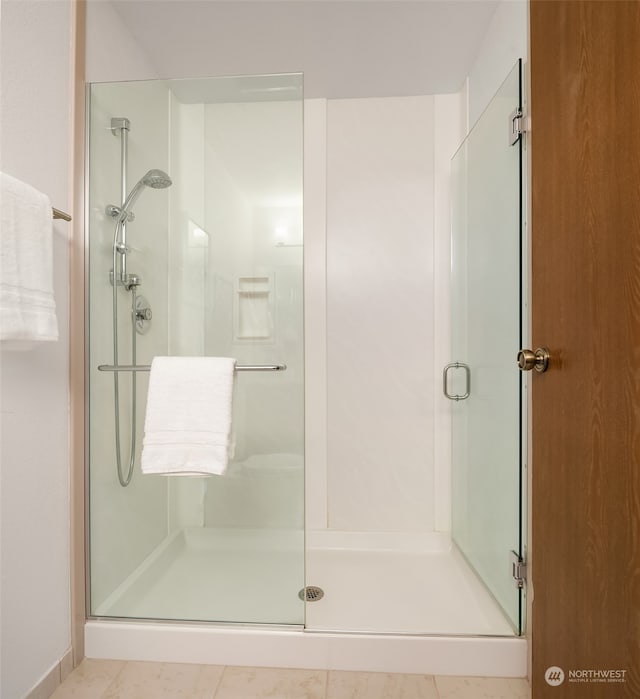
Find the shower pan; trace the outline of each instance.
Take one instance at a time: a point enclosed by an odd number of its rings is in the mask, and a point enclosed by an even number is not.
[[[508,613],[460,532],[461,519],[486,514],[495,503],[474,498],[476,476],[462,470],[457,446],[453,465],[433,462],[438,430],[424,427],[427,404],[444,426],[451,417],[450,404],[435,392],[437,370],[423,359],[449,345],[448,338],[431,338],[400,317],[406,308],[434,308],[432,293],[446,293],[391,270],[426,259],[412,244],[434,245],[419,225],[407,238],[401,227],[420,219],[411,210],[403,220],[393,202],[405,192],[374,198],[371,192],[437,168],[414,160],[437,147],[416,148],[414,137],[449,143],[448,160],[461,140],[448,119],[442,121],[446,133],[419,132],[438,97],[411,98],[420,118],[409,117],[406,128],[418,130],[402,145],[403,127],[383,133],[365,125],[368,119],[388,124],[407,115],[407,102],[354,100],[310,100],[303,105],[301,74],[92,84],[89,91],[88,286],[89,297],[88,612],[86,643],[89,656],[147,660],[453,674],[519,676],[526,673],[526,643],[518,637],[520,620]],[[226,474],[205,478],[169,478],[139,473],[140,426],[144,419],[149,365],[154,356],[235,356],[240,370],[236,377],[233,415],[236,449]],[[499,128],[513,87],[508,82],[470,136]],[[461,170],[458,155],[452,164],[459,211],[468,209],[474,169]],[[381,342],[380,318],[386,304],[410,332],[394,343]],[[517,204],[491,226],[519,226]],[[461,354],[452,360],[471,364],[470,400],[478,395],[473,360]],[[410,187],[421,207],[431,174]],[[412,430],[418,436],[411,459],[402,443]],[[409,371],[393,348],[403,346],[410,352]],[[121,174],[125,160],[136,184],[129,188]],[[370,162],[371,143],[389,153]],[[509,167],[494,173],[494,181],[513,176]],[[504,491],[495,498],[519,500],[522,495]],[[449,390],[458,393],[457,375],[449,376]],[[305,236],[302,230],[304,148]],[[394,273],[393,283],[380,285],[381,275]],[[435,186],[449,192],[448,176]],[[129,446],[128,461],[119,453],[123,443]],[[396,395],[404,401],[400,424]],[[385,214],[398,228],[384,225]]]

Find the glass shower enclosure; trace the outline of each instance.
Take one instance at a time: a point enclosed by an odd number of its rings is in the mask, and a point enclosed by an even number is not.
[[[303,479],[304,451],[302,217],[302,75],[288,75],[92,84],[89,89],[88,336],[89,420],[89,611],[92,616],[300,625],[304,620]],[[149,372],[144,370],[156,356],[234,357],[237,362],[233,415],[235,453],[224,475],[184,478],[141,474],[140,459]]]
[[[434,487],[420,470],[420,486],[411,489],[392,465],[396,448],[377,472],[369,443],[352,463],[382,493],[389,472],[397,485],[397,502],[414,501],[419,529],[391,520],[383,528],[365,507],[363,517],[329,520],[329,507],[338,492],[347,513],[362,478],[337,480],[309,506],[327,515],[307,532],[307,582],[304,516],[303,83],[301,74],[91,84],[89,90],[88,279],[88,599],[90,617],[277,625],[315,630],[421,634],[461,633],[492,636],[523,632],[523,590],[513,576],[513,562],[524,558],[524,383],[515,362],[523,343],[523,141],[511,128],[522,106],[521,65],[515,67],[452,159],[452,362],[445,368],[443,409],[451,408],[452,463],[438,464],[446,488]],[[225,473],[202,478],[143,474],[140,464],[150,364],[155,357],[234,357],[233,456]],[[351,391],[354,408],[339,402],[337,366],[359,366],[361,343],[328,344],[327,393],[334,443],[353,443],[337,408],[356,411],[362,393]],[[354,140],[339,124],[351,124],[346,105],[329,104],[323,165],[333,188],[323,203],[331,215],[335,201],[330,193],[345,194],[334,167],[349,161]],[[314,311],[328,308],[332,329],[346,307],[331,271],[359,264],[346,259],[338,242],[348,243],[333,215],[325,261],[326,296]],[[451,531],[421,518],[429,497],[451,499]],[[344,585],[345,557],[358,572],[372,570],[388,595],[370,593],[374,585]],[[406,599],[406,579],[440,591],[419,611],[414,599]],[[456,586],[469,594],[461,607],[461,596],[451,595],[453,612],[434,620],[439,594]],[[435,396],[431,387],[423,393],[412,372],[404,385],[420,396],[420,410]],[[412,464],[428,464],[429,436],[415,448]],[[328,468],[337,469],[339,450],[312,472],[330,481]],[[323,602],[305,610],[313,585],[327,589]],[[393,446],[411,423],[389,423]],[[384,260],[421,259],[411,246]],[[363,609],[362,617],[350,622],[334,609]],[[378,233],[377,250],[396,242]],[[403,384],[396,382],[388,395],[403,397]],[[432,363],[422,385],[429,387],[436,369]],[[436,284],[420,290],[428,304]],[[359,183],[360,163],[346,176]],[[404,292],[388,296],[400,308]],[[351,227],[353,212],[346,213],[343,226]],[[423,338],[425,346],[436,346],[436,338]]]
[[[516,129],[522,110],[522,62],[518,62],[452,159],[452,361],[444,371],[444,390],[452,406],[452,539],[503,610],[518,634],[524,630],[523,587],[513,574],[524,557],[524,497],[525,411],[524,385],[515,360],[525,334],[523,227],[523,174],[524,144]]]

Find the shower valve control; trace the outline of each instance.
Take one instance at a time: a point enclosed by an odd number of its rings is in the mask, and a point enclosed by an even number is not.
[[[145,309],[140,309],[136,311],[136,318],[137,318],[141,320],[151,320],[152,318],[152,312],[150,308],[143,308]]]
[[[135,312],[135,321],[136,331],[140,334],[146,334],[150,328],[152,317],[152,310],[148,301],[145,296],[140,295],[136,297]]]

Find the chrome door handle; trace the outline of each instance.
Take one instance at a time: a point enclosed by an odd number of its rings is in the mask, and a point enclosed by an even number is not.
[[[521,349],[518,353],[517,358],[518,366],[521,371],[530,371],[533,369],[540,373],[545,372],[548,368],[550,356],[549,351],[546,347],[540,347],[534,352],[529,349]]]
[[[464,400],[470,397],[470,391],[471,375],[470,368],[467,364],[460,362],[456,362],[446,365],[443,371],[443,393],[447,399],[456,401]],[[465,393],[461,395],[457,394],[450,394],[448,390],[448,374],[450,370],[463,368],[465,372],[466,384]]]

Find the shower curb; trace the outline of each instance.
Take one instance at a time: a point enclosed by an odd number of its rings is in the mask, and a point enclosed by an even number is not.
[[[184,663],[333,670],[521,678],[527,675],[527,639],[514,637],[484,637],[422,636],[315,632],[296,627],[255,628],[192,624],[139,623],[92,620],[85,625],[85,653],[88,658]]]

